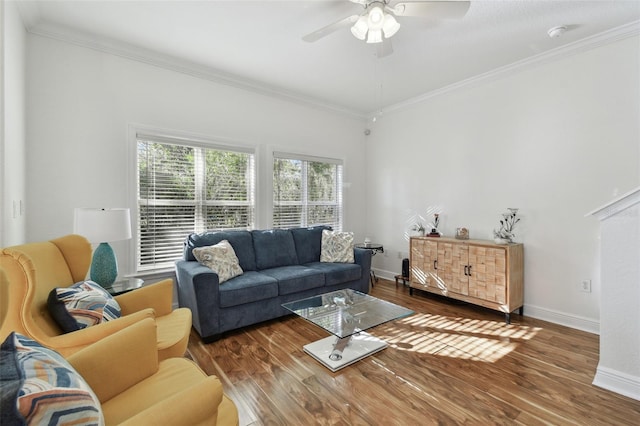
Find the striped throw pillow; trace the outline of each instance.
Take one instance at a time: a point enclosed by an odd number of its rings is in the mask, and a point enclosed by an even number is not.
[[[99,400],[85,381],[62,356],[50,349],[44,347],[34,341],[12,331],[0,348],[0,382],[1,390],[0,423],[10,425],[16,424],[41,425],[104,425],[104,420]]]
[[[121,309],[116,300],[98,284],[92,281],[84,281],[67,288],[56,288],[51,291],[48,298],[48,307],[51,315],[65,333],[75,331],[121,317]]]

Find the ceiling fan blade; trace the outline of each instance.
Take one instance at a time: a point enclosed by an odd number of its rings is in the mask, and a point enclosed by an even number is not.
[[[401,2],[392,7],[389,7],[394,15],[401,16],[432,17],[438,19],[451,19],[462,18],[467,12],[470,6],[471,1],[447,0],[443,1],[429,1]]]
[[[391,40],[385,38],[382,43],[377,43],[376,46],[376,56],[378,59],[391,55],[393,52],[393,48]]]
[[[302,40],[309,42],[314,42],[340,29],[353,25],[358,19],[360,15],[353,15],[333,23],[313,32],[302,37]]]
[[[369,0],[348,0],[351,1],[353,3],[359,4],[365,6],[371,1]]]

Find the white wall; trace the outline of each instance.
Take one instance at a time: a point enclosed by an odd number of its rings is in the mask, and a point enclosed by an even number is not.
[[[605,205],[592,213],[601,223],[601,238],[602,292],[600,330],[600,357],[593,383],[606,389],[640,400],[640,211],[640,187]]]
[[[383,276],[399,273],[402,265],[397,253],[408,256],[408,242],[403,235],[408,228],[406,219],[416,212],[425,216],[430,207],[438,207],[442,212],[441,231],[451,237],[460,226],[469,227],[471,238],[491,238],[501,214],[508,207],[519,207],[523,221],[516,227],[517,240],[525,244],[525,313],[591,331],[598,332],[600,289],[598,251],[598,222],[583,215],[614,196],[637,186],[639,181],[640,135],[640,83],[639,37],[634,37],[495,80],[460,89],[397,112],[384,115],[371,127],[372,132],[367,140],[368,214],[367,229],[373,239],[384,244],[386,255],[375,257],[374,265]],[[592,279],[592,293],[579,292],[579,283],[585,279]]]
[[[259,211],[264,212],[271,199],[269,191],[271,151],[280,150],[343,159],[345,166],[345,227],[363,238],[365,225],[360,213],[365,203],[364,146],[364,121],[256,94],[109,54],[34,35],[28,35],[28,119],[27,154],[29,161],[28,204],[28,240],[43,240],[73,232],[73,207],[131,207],[129,189],[136,183],[130,172],[135,159],[129,154],[128,125],[137,124],[197,134],[209,138],[222,137],[258,147],[258,165]],[[117,253],[121,272],[133,272],[130,244],[116,243],[113,247]],[[262,213],[257,227],[267,227],[269,218]]]
[[[25,75],[26,33],[16,6],[15,2],[2,2],[4,7],[2,19],[2,39],[3,43],[1,84],[2,88],[2,118],[0,152],[2,151],[0,175],[2,179],[1,185],[0,243],[2,247],[23,243],[26,235],[26,221],[22,208],[26,207],[25,124]]]

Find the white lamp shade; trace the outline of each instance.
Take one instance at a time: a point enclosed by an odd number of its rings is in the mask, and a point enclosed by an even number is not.
[[[382,31],[380,30],[374,30],[370,29],[368,33],[367,43],[381,43],[382,41]]]
[[[131,229],[130,212],[129,208],[112,208],[108,209],[88,208],[76,208],[74,214],[74,233],[81,235],[88,239],[92,243],[97,243],[117,241],[129,239],[132,237]]]
[[[391,14],[386,14],[384,19],[384,23],[382,28],[384,33],[385,38],[389,38],[393,36],[400,29],[400,25]]]
[[[382,29],[384,22],[385,15],[383,9],[378,6],[374,6],[368,14],[368,24],[369,30],[378,30]]]
[[[364,41],[368,30],[367,18],[364,16],[360,16],[356,23],[351,27],[351,31],[353,35],[357,38]]]

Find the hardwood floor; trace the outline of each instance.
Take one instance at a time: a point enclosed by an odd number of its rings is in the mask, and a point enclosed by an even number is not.
[[[359,425],[510,424],[640,425],[640,402],[591,385],[598,360],[598,336],[534,319],[512,315],[512,324],[506,325],[502,314],[415,291],[411,297],[407,289],[381,279],[371,291],[372,295],[412,309],[416,314],[370,329],[370,333],[388,341],[388,348],[355,364],[333,373],[302,351],[303,345],[327,336],[326,331],[293,315],[228,334],[217,342],[204,345],[193,331],[188,348],[191,356],[207,373],[216,375],[221,379],[226,393],[238,406],[241,425],[305,425],[318,424]]]

